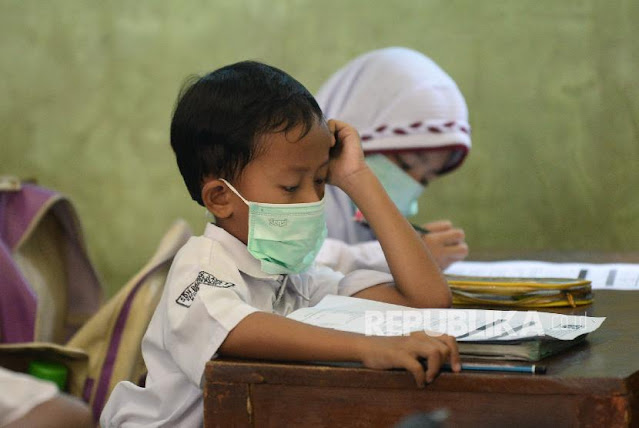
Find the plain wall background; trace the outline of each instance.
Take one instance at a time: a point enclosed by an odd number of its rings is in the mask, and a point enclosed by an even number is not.
[[[188,74],[203,73],[238,60],[257,59],[285,69],[314,92],[329,75],[359,53],[382,47],[407,46],[428,54],[456,80],[467,100],[473,132],[473,148],[463,168],[433,184],[423,197],[418,222],[448,217],[466,230],[470,250],[513,249],[636,250],[639,239],[639,46],[638,40],[639,2],[631,0],[411,0],[387,2],[323,0],[110,1],[106,2],[22,0],[0,0],[0,173],[31,177],[70,196],[79,211],[91,254],[111,294],[143,265],[175,218],[186,218],[198,234],[206,223],[202,208],[191,201],[179,175],[168,141],[169,118],[180,86]]]

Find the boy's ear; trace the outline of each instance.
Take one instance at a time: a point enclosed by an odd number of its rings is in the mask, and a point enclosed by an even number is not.
[[[229,218],[233,213],[233,206],[231,202],[230,191],[221,180],[215,179],[211,179],[203,185],[201,193],[202,200],[207,209],[217,218]]]

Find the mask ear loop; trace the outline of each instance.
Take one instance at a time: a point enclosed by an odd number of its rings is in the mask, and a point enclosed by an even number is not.
[[[250,205],[249,202],[226,180],[222,178],[220,178],[220,181],[224,182],[230,190],[238,196],[246,205]]]
[[[243,197],[237,191],[227,180],[221,178],[220,180],[224,182],[230,190],[231,190],[248,205],[249,205],[248,201]],[[205,218],[210,221],[213,222],[215,221],[215,216],[207,209],[205,209]]]

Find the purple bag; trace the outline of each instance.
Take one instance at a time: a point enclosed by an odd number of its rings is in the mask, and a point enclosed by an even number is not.
[[[101,282],[88,256],[79,220],[74,207],[68,199],[57,192],[28,183],[20,183],[14,179],[0,176],[0,343],[16,343],[36,341],[63,343],[99,308],[102,302]]]

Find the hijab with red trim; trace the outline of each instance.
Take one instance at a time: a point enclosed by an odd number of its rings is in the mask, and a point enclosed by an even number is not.
[[[471,146],[470,130],[467,107],[463,96],[452,78],[428,57],[414,50],[401,47],[392,47],[372,51],[355,58],[334,74],[318,91],[316,98],[326,117],[339,119],[353,125],[360,133],[365,154],[401,151],[455,149],[440,174],[452,171],[461,165]]]

